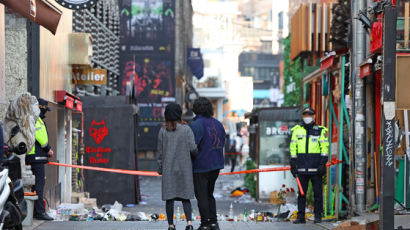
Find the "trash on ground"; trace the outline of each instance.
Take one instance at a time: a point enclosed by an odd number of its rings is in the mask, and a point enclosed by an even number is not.
[[[246,188],[236,187],[238,188],[236,188],[232,191],[231,192],[231,196],[234,197],[240,197],[244,195],[245,194],[249,193],[249,190]]]
[[[123,205],[116,201],[115,202],[112,206],[111,209],[112,211],[113,209],[119,212],[121,212],[123,207]]]
[[[337,230],[358,230],[375,229],[375,230],[379,229],[379,221],[365,222],[360,222],[349,220],[341,223],[335,228],[332,229]]]

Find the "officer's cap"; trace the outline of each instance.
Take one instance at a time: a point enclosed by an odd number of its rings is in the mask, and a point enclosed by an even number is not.
[[[306,114],[315,115],[315,110],[314,109],[310,107],[307,107],[303,109],[302,114]]]
[[[48,106],[48,101],[42,98],[38,98],[37,101],[38,99],[39,106],[46,106],[47,111],[51,111],[51,110]]]

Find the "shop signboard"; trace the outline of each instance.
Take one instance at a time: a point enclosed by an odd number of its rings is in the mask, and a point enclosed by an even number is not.
[[[73,84],[82,85],[91,85],[89,84],[98,85],[106,85],[107,81],[107,70],[105,69],[101,69],[81,68],[73,68],[72,78],[72,82]]]
[[[139,145],[139,150],[155,150],[157,137],[160,126],[164,121],[163,114],[166,105],[171,102],[175,101],[175,11],[175,1],[171,0],[120,0],[121,21],[120,36],[120,72],[121,70],[120,82],[118,90],[124,95],[128,92],[136,91],[136,98],[140,112],[139,119],[139,129],[140,135],[143,139]]]
[[[360,67],[360,78],[363,78],[370,75],[371,71],[371,63],[367,63],[361,66]]]

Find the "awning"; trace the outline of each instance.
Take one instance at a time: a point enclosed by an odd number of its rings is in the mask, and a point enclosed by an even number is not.
[[[336,53],[337,52],[333,51],[331,52],[325,57],[320,60],[321,64],[321,66],[320,70],[325,70],[332,67],[334,63],[334,59],[336,55]]]
[[[0,0],[0,2],[17,13],[35,23],[42,26],[48,30],[55,35],[61,16],[62,12],[57,8],[46,0]]]
[[[63,90],[57,90],[59,91],[55,91],[55,101],[58,103],[63,105],[67,108],[71,110],[75,110],[78,112],[82,112],[82,103],[80,100],[80,98]]]
[[[306,83],[307,83],[317,78],[322,76],[323,71],[320,69],[318,69],[316,70],[305,77],[303,78],[303,82]]]
[[[259,117],[259,121],[300,121],[301,119],[301,109],[298,107],[283,107],[279,108],[266,108],[258,110],[256,110],[256,114],[257,113]]]

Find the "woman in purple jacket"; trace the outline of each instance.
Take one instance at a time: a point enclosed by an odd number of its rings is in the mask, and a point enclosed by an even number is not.
[[[199,230],[220,230],[217,221],[216,203],[213,195],[215,184],[219,174],[220,170],[224,168],[224,156],[223,151],[225,140],[225,131],[223,125],[217,120],[213,118],[213,110],[211,102],[207,99],[203,97],[199,97],[194,103],[193,110],[196,116],[190,125],[195,137],[195,142],[198,147],[198,153],[193,162],[194,184],[195,195],[198,202],[198,206],[201,217],[201,225]]]

